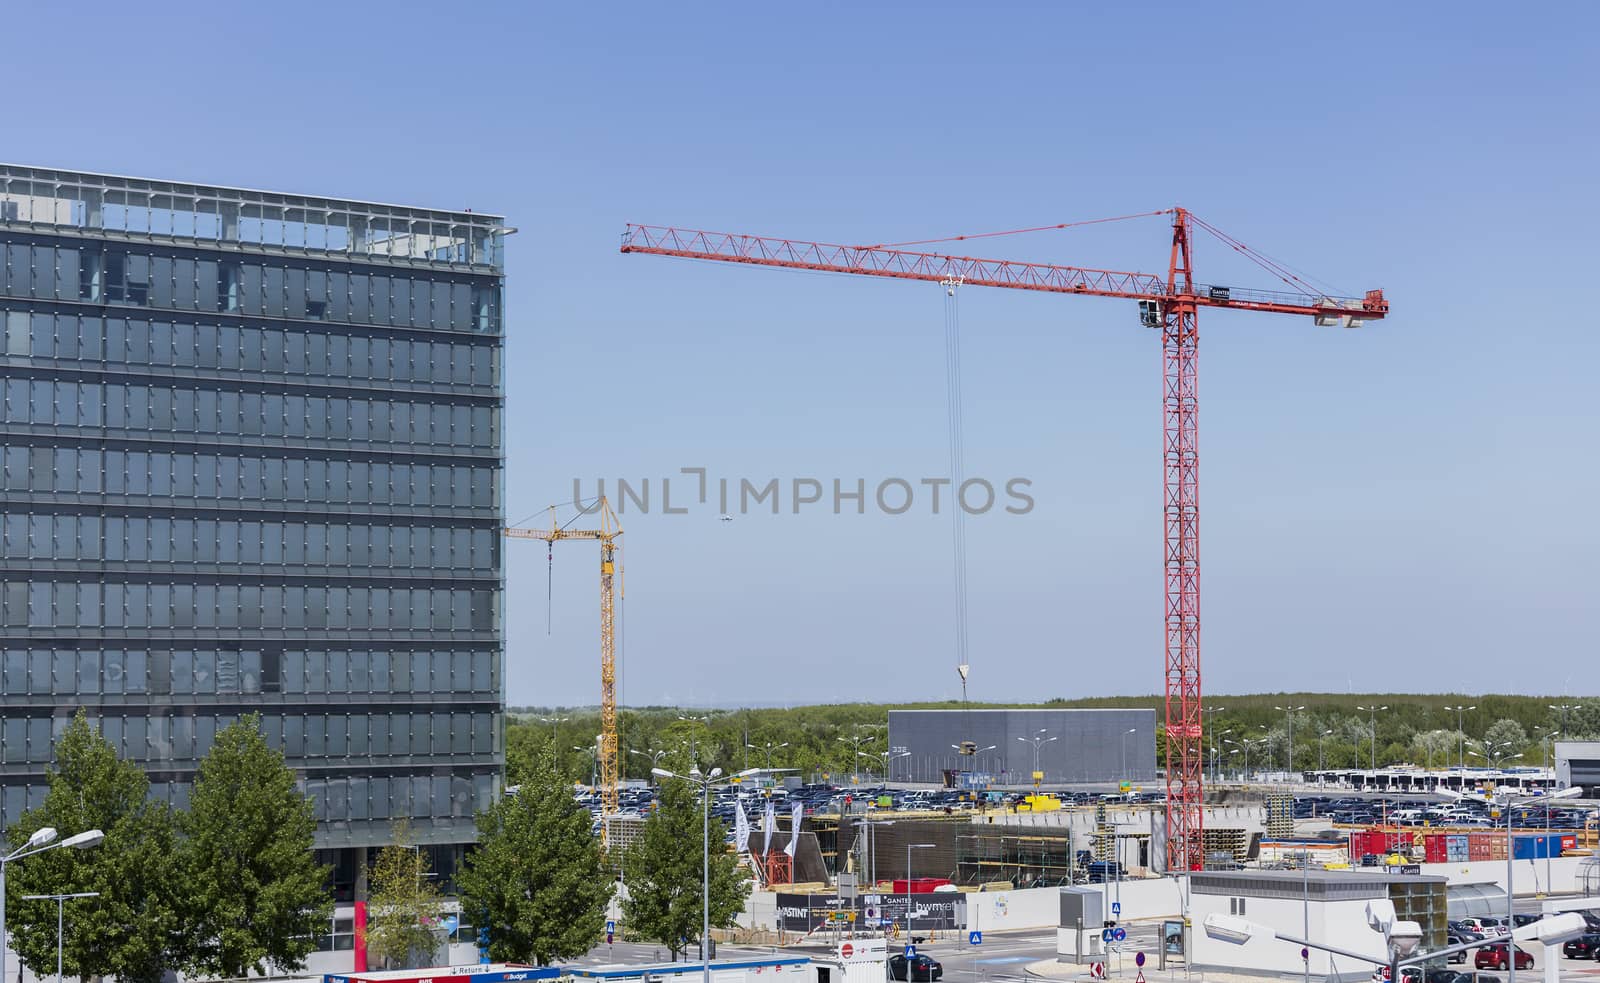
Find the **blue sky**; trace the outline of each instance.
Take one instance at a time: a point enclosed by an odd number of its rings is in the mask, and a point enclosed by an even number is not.
[[[1591,692],[1596,646],[1597,332],[1586,301],[1596,254],[1594,5],[1192,4],[283,4],[104,7],[72,31],[46,7],[7,54],[12,96],[0,157],[12,161],[506,213],[521,231],[509,241],[508,518],[571,498],[573,480],[660,478],[691,466],[738,479],[934,477],[946,472],[942,292],[933,286],[618,255],[618,235],[629,220],[857,243],[1039,225],[1183,205],[1248,243],[1349,291],[1385,287],[1394,315],[1357,333],[1315,328],[1294,318],[1201,314],[1204,675],[1208,690]],[[1161,684],[1160,347],[1128,302],[969,289],[961,295],[968,473],[1033,481],[1031,514],[973,516],[968,529],[971,693],[988,700],[1153,692]],[[951,548],[946,516],[833,515],[830,508],[719,519],[699,506],[685,515],[627,514],[623,701],[704,704],[954,696]],[[591,703],[597,696],[595,556],[575,543],[556,556],[549,634],[543,546],[511,543],[507,577],[509,696],[513,703]],[[1167,231],[1152,220],[983,242],[977,254],[1163,273]],[[1196,269],[1205,282],[1276,285],[1203,237]]]

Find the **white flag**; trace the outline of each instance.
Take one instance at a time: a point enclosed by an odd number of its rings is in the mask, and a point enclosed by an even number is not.
[[[741,802],[736,802],[735,825],[734,833],[737,853],[748,853],[748,846],[751,830],[749,820]]]
[[[795,856],[804,813],[804,805],[798,802],[793,806],[792,819],[792,831],[790,841],[785,851],[791,858]]]
[[[772,800],[768,797],[765,806],[762,823],[764,833],[763,856],[767,855],[770,851],[770,847],[775,826],[775,810]]]

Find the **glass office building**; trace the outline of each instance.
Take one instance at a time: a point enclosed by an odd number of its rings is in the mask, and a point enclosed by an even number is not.
[[[472,836],[472,816],[495,796],[502,769],[501,494],[503,223],[497,216],[0,165],[0,637],[0,826],[42,801],[53,738],[81,706],[122,754],[148,770],[154,794],[184,806],[195,767],[220,726],[254,711],[316,805],[319,845],[348,884],[359,848],[389,842],[391,822],[404,816],[443,868]]]

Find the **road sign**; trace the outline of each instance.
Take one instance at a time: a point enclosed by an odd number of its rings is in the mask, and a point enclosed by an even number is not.
[[[1093,962],[1091,965],[1091,976],[1095,979],[1105,979],[1105,964],[1101,962]]]
[[[1121,914],[1121,906],[1119,901],[1114,901],[1111,905],[1113,917],[1119,917]]]
[[[614,934],[609,931],[606,935],[606,941],[608,945],[613,944],[614,940]]]
[[[605,930],[607,934],[612,934],[615,932],[616,924],[614,920],[607,920],[605,924]]]
[[[907,944],[904,948],[904,956],[908,959],[914,958],[916,955],[916,948],[914,944]]]
[[[1307,947],[1303,947],[1300,951],[1301,957],[1303,961],[1307,961],[1309,958],[1309,950]]]
[[[1125,929],[1119,927],[1112,930],[1113,941],[1120,942],[1126,940],[1126,933]]]
[[[840,953],[842,958],[847,959],[851,958],[855,952],[852,944],[846,941],[841,947]]]
[[[1112,942],[1114,938],[1113,929],[1107,928],[1102,931],[1102,942],[1107,943]]]
[[[1135,954],[1135,960],[1136,966],[1142,968],[1145,962],[1145,955],[1142,951]]]
[[[976,946],[980,945],[982,942],[982,932],[977,930],[969,932],[969,944]]]

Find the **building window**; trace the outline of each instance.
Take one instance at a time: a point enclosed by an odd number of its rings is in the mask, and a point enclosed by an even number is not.
[[[218,264],[218,310],[224,312],[237,312],[240,308],[240,292],[241,276],[239,263],[223,261]]]
[[[324,319],[326,308],[326,303],[322,301],[307,301],[305,315],[308,320],[320,320]]]

